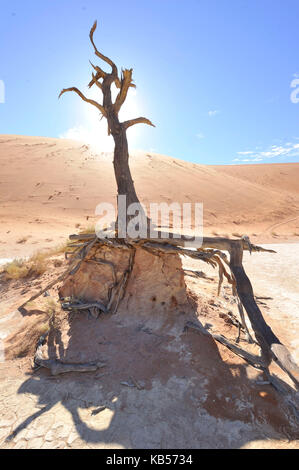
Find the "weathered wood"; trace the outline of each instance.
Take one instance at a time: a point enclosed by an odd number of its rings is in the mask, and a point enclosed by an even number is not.
[[[154,238],[142,238],[126,240],[127,243],[132,243],[141,245],[147,242],[161,244],[161,245],[166,244],[184,247],[189,238],[185,235],[169,234],[162,232],[157,232]],[[249,247],[245,240],[232,240],[228,238],[216,237],[203,237],[201,247],[198,249],[214,248],[212,249],[222,250],[230,252],[235,245],[238,247],[241,241],[243,250],[249,251]],[[70,240],[91,240],[96,238],[96,234],[85,234],[71,234],[69,237]],[[262,252],[275,253],[277,252],[271,249],[266,249],[260,246],[251,244],[251,252]],[[116,239],[104,239],[98,238],[98,243],[112,242]]]
[[[73,310],[71,309],[78,310],[87,310],[90,308],[94,308],[94,307],[104,312],[105,313],[107,313],[107,309],[105,306],[105,305],[98,301],[99,302],[81,303],[76,303],[66,302],[62,303],[62,308],[65,310]]]
[[[299,368],[294,362],[288,350],[280,341],[266,322],[257,304],[256,303],[251,283],[246,273],[242,264],[243,256],[243,245],[241,240],[237,243],[233,243],[229,249],[230,255],[230,268],[236,280],[236,287],[238,295],[246,311],[258,342],[261,347],[265,359],[269,365],[273,358],[290,377],[298,389],[299,384]]]
[[[56,375],[69,372],[87,372],[94,371],[98,369],[106,366],[106,364],[102,362],[86,363],[85,364],[81,363],[65,363],[60,361],[56,359],[43,359],[42,348],[44,344],[49,333],[49,332],[40,337],[36,347],[36,351],[34,357],[34,363],[40,367],[44,367],[50,370],[52,375]]]
[[[210,331],[205,328],[199,323],[195,323],[188,321],[185,326],[185,331],[189,329],[197,331],[205,335],[213,337],[217,341],[225,346],[233,352],[239,356],[251,365],[256,368],[263,370],[267,367],[266,366],[261,358],[252,354],[251,354],[237,346],[232,343],[228,340],[224,336],[216,334]]]
[[[282,395],[284,399],[283,405],[287,407],[289,413],[291,413],[292,418],[295,418],[297,424],[299,421],[299,405],[298,394],[293,392],[293,390],[285,383],[278,379],[275,375],[271,374],[266,363],[264,362],[263,358],[256,356],[236,346],[229,341],[224,336],[216,334],[208,330],[200,323],[195,323],[188,321],[185,326],[185,332],[189,329],[194,331],[211,337],[232,351],[232,352],[240,357],[253,367],[263,371],[269,381],[258,382],[257,385],[268,383],[272,385],[280,395]]]

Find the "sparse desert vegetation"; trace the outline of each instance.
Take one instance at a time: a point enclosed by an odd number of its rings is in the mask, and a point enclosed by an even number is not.
[[[17,258],[6,264],[1,268],[5,280],[15,280],[33,277],[37,277],[43,274],[47,269],[47,260],[53,256],[58,255],[64,253],[67,247],[67,242],[60,244],[53,248],[36,252],[30,257],[28,259],[24,258]],[[60,260],[54,260],[54,264],[56,261],[56,267],[62,266]]]
[[[91,223],[86,226],[82,227],[81,225],[80,229],[79,234],[91,234],[95,233],[95,224],[93,224]]]

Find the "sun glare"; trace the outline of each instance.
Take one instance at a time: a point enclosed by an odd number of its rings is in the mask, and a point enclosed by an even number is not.
[[[84,103],[79,105],[82,106],[82,121],[72,128],[68,129],[61,137],[82,142],[89,145],[92,150],[98,153],[103,152],[112,152],[114,148],[114,144],[112,136],[108,136],[107,126],[107,122],[105,118],[101,118],[101,116],[96,108],[90,105]],[[120,121],[124,121],[130,119],[140,116],[137,93],[135,89],[130,88],[128,92],[127,98],[119,114]],[[128,133],[129,147],[131,151],[136,146],[138,131],[138,126],[135,126],[129,129]],[[86,92],[86,96],[95,100],[100,101],[99,91],[96,87]],[[114,102],[118,91],[115,86],[112,86],[112,98]]]

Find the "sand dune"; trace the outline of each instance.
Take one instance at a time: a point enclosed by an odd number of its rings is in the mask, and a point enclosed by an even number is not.
[[[95,154],[88,146],[78,142],[54,138],[0,135],[0,163],[1,167],[0,186],[0,257],[6,258],[30,253],[38,248],[54,245],[78,229],[78,224],[83,227],[94,221],[94,211],[97,204],[103,201],[115,202],[116,186],[113,173],[112,154],[105,153]],[[149,152],[132,152],[130,164],[138,195],[145,206],[150,202],[204,202],[204,235],[250,235],[254,242],[299,240],[299,163],[220,166],[200,165]]]

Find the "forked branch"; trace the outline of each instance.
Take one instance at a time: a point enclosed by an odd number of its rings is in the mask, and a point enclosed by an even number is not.
[[[119,112],[121,107],[125,101],[129,88],[132,87],[136,88],[136,87],[132,80],[132,75],[133,69],[126,69],[122,70],[122,75],[120,83],[120,90],[116,98],[114,105],[114,109],[117,114]]]
[[[99,66],[95,66],[90,60],[90,63],[93,68],[96,72],[95,76],[92,72],[92,80],[89,82],[88,87],[91,88],[95,82],[96,83],[99,80],[103,78],[103,80],[106,75],[106,74]]]

